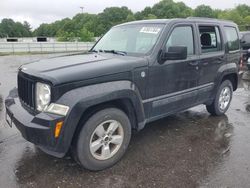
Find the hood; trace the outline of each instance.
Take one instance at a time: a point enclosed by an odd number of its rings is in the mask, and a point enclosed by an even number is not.
[[[146,58],[139,57],[123,56],[114,54],[100,53],[92,53],[90,54],[84,54],[70,55],[41,60],[39,61],[23,65],[20,70],[25,73],[35,77],[50,81],[54,85],[66,83],[70,83],[98,77],[113,74],[129,71],[133,70],[135,68],[145,66],[148,64]]]

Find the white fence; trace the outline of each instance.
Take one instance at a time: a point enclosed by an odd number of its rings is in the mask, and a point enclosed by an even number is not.
[[[0,53],[8,53],[27,52],[42,52],[40,53],[47,52],[63,52],[82,51],[87,51],[95,44],[91,42],[31,42],[27,43],[23,42],[0,42]]]

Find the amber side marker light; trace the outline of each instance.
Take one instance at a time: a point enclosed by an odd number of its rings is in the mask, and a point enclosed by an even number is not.
[[[55,138],[58,138],[60,134],[62,126],[63,126],[63,121],[58,122],[56,123],[55,132],[54,134]]]

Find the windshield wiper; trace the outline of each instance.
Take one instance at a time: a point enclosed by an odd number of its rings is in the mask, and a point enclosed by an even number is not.
[[[127,55],[127,52],[123,51],[113,50],[106,50],[98,49],[100,50],[93,49],[89,52],[93,52],[98,53],[98,52],[111,53],[120,55],[124,55],[122,56]]]
[[[98,53],[98,51],[94,49],[93,49],[88,52],[93,52]]]
[[[127,52],[115,50],[100,50],[101,52],[104,51],[106,53],[111,53],[121,55],[125,56],[123,55],[127,55]]]

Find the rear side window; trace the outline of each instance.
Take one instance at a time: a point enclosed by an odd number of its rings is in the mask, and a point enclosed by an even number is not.
[[[221,43],[221,39],[219,29],[217,26],[199,26],[200,40],[202,53],[214,52],[219,51],[222,49]]]
[[[225,27],[225,32],[228,44],[229,51],[232,51],[239,50],[240,46],[240,43],[238,34],[236,28],[232,27],[227,27],[229,26]]]
[[[193,55],[194,53],[194,44],[193,35],[193,31],[191,26],[181,26],[174,28],[174,29],[171,34],[166,44],[166,48],[167,50],[172,46],[183,46],[187,47],[188,53],[188,55]]]

